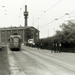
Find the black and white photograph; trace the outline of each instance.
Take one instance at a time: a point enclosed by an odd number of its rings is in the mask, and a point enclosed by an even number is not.
[[[75,0],[0,0],[0,75],[75,75]]]

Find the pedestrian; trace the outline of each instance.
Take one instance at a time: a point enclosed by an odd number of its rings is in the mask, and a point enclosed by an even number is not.
[[[41,47],[40,48],[42,49],[42,42],[40,45]]]
[[[60,42],[59,44],[59,53],[61,53],[61,46],[62,46]]]
[[[58,54],[59,50],[59,43],[57,41],[57,47],[56,51]]]
[[[38,50],[40,48],[40,44],[38,42],[37,44]]]
[[[58,43],[55,43],[55,52],[54,50],[55,53],[58,52]]]
[[[55,44],[53,42],[52,47],[51,54],[55,49]]]

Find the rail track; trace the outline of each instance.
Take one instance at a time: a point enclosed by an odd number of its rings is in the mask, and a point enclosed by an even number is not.
[[[20,64],[16,56],[13,51],[10,50],[9,47],[7,47],[8,51],[8,61],[10,66],[9,67],[10,71],[10,75],[26,75],[26,74]]]
[[[34,63],[36,63],[34,65],[36,64],[37,66],[39,66],[40,69],[43,69],[43,70],[45,73],[43,75],[54,75],[50,72],[46,68],[41,65],[38,62],[34,60]],[[22,71],[25,73],[25,75],[29,75],[29,74],[26,74],[22,65],[21,65],[22,63],[19,61],[18,57],[16,56],[16,52],[13,51],[13,53],[21,69],[22,69]],[[25,59],[24,57],[26,57],[29,58],[30,61],[33,62],[33,59],[32,58],[30,59],[30,57],[25,54],[23,51],[20,51],[18,52],[19,53],[19,56],[21,54],[21,55],[24,58],[23,60]],[[34,73],[34,75],[38,75],[38,73],[36,74]],[[32,75],[31,73],[30,75]],[[41,75],[40,73],[39,75]],[[26,50],[25,50],[26,51]],[[33,64],[32,64],[33,65]],[[36,67],[36,66],[35,66]]]
[[[53,63],[53,64],[55,64],[57,67],[60,66],[60,68],[61,68],[68,72],[69,71],[73,75],[75,74],[75,68],[73,64],[69,64],[66,62],[64,63],[64,59],[61,60],[61,58],[56,56],[56,57],[52,55],[49,55],[45,53],[43,55],[42,53],[39,53],[31,50],[27,50],[30,54],[32,54],[32,57],[35,57],[35,56],[43,59],[51,63],[51,64]],[[51,60],[46,58],[51,58]],[[57,60],[57,58],[59,59]],[[53,60],[51,61],[51,60]],[[26,51],[26,50],[25,50]],[[46,55],[46,56],[45,55]],[[44,57],[45,56],[45,57]],[[53,59],[52,59],[53,58]],[[66,60],[66,59],[65,59]],[[59,61],[58,61],[59,60]],[[60,60],[61,60],[61,61]]]
[[[23,74],[23,75],[27,75],[26,74],[24,70],[21,65],[21,64],[18,59],[13,50],[12,52],[16,60],[18,65],[19,65],[19,67],[21,70]]]
[[[70,65],[68,62],[66,59],[66,58],[61,59],[63,58],[57,56],[53,56],[58,54],[54,53],[56,54],[52,53],[49,55],[50,54],[45,52],[43,53],[42,51],[38,52],[40,51],[35,51],[29,48],[31,50],[25,49],[20,50],[22,51],[19,51],[15,52],[17,51],[12,51],[13,54],[16,60],[19,65],[19,66],[21,69],[24,75],[75,75],[75,70],[74,72],[75,68],[73,64],[72,66],[72,62]],[[65,61],[67,62],[64,62]]]

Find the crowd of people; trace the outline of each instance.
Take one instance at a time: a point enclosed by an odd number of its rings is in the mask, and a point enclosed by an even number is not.
[[[53,43],[52,46],[51,52],[54,53],[52,52],[57,53],[59,53],[57,52],[61,53],[61,43]],[[40,49],[44,49],[44,47],[42,43],[40,45],[38,42],[37,46],[38,50],[40,47]]]
[[[58,53],[59,52],[60,54],[61,50],[61,43],[53,43],[53,47],[51,51],[52,52]]]

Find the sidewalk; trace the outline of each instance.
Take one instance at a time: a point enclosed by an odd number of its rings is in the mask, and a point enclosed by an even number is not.
[[[5,46],[4,49],[3,47],[1,51],[0,49],[0,75],[10,75],[9,65],[8,61],[8,57],[7,54],[8,56],[7,52],[7,48]]]

